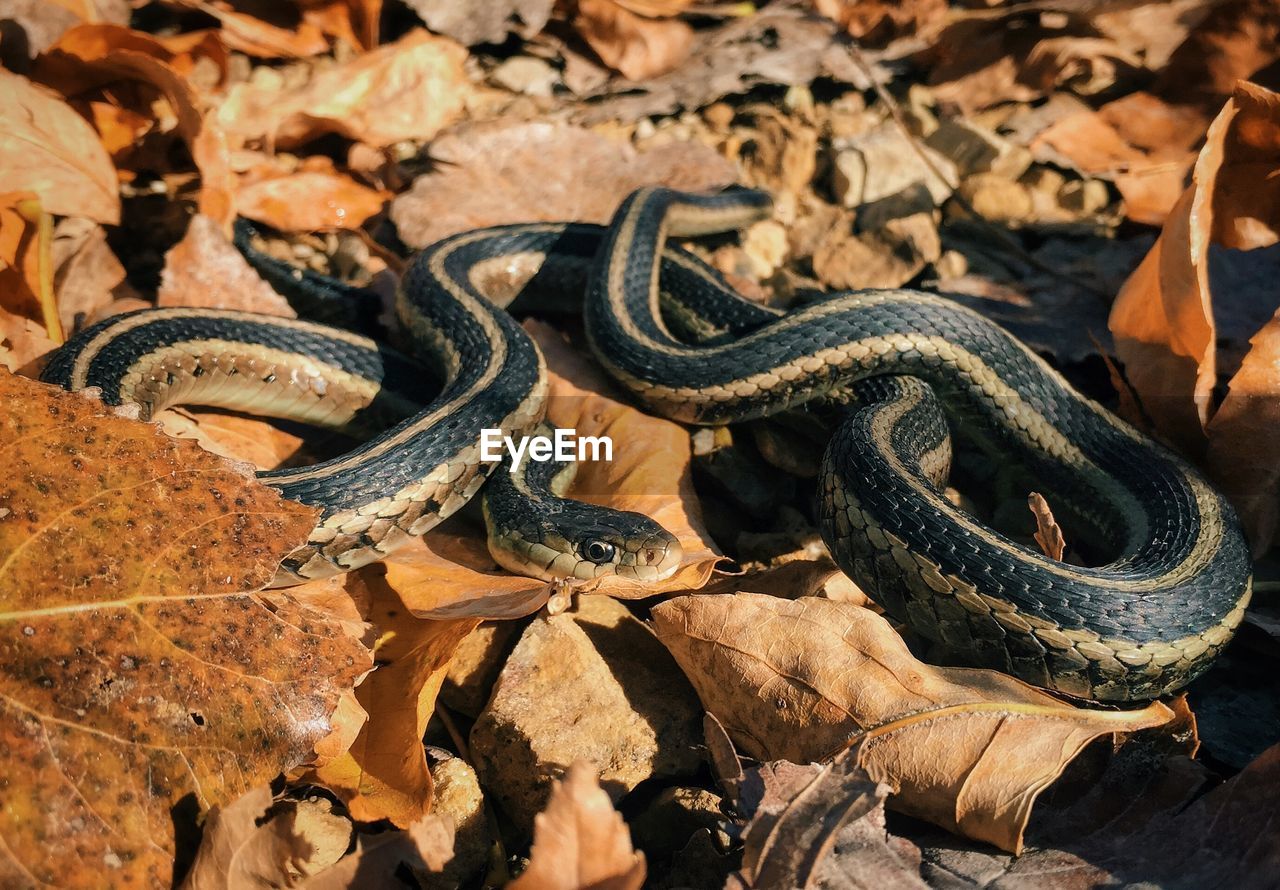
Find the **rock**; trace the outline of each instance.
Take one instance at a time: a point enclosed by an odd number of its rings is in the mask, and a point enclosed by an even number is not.
[[[1034,219],[1041,221],[1069,220],[1070,215],[1065,212],[1059,201],[1059,194],[1066,182],[1065,177],[1058,171],[1046,166],[1034,166],[1019,178],[1019,182],[1028,188],[1032,200]]]
[[[855,207],[893,195],[918,182],[924,184],[933,196],[935,203],[940,203],[950,195],[950,186],[940,180],[919,155],[922,151],[949,182],[956,182],[957,169],[954,163],[925,145],[915,145],[893,121],[886,121],[867,133],[849,140],[834,159],[831,184],[837,202],[847,207]]]
[[[482,712],[505,661],[523,625],[515,620],[484,623],[461,642],[451,662],[439,696],[447,706],[473,720]]]
[[[1026,172],[1032,161],[1031,153],[1025,148],[1008,141],[992,132],[969,121],[955,119],[944,122],[925,140],[925,144],[954,162],[962,175],[993,172],[1010,179],[1016,179]]]
[[[866,133],[882,120],[881,116],[867,109],[865,100],[860,92],[851,91],[832,101],[826,109],[826,128],[832,141],[845,146],[854,138]]]
[[[601,785],[615,802],[646,779],[689,777],[699,770],[702,709],[695,693],[665,648],[622,604],[605,596],[580,596],[577,611],[535,619],[524,632],[501,673],[489,703],[473,727],[470,737],[472,760],[483,785],[491,790],[521,833],[530,834],[534,817],[547,802],[552,781],[577,759],[585,759],[599,768]]]
[[[513,92],[534,96],[551,96],[554,86],[561,80],[558,72],[544,60],[529,56],[515,56],[501,63],[490,75],[490,80],[497,85]]]
[[[721,811],[721,797],[706,789],[695,787],[673,787],[663,790],[641,814],[629,822],[634,844],[653,860],[668,859],[674,851],[682,850],[700,828],[715,834],[721,832],[722,823],[728,821]]]
[[[475,772],[463,759],[439,752],[447,756],[433,762],[430,769],[434,785],[432,812],[447,816],[452,821],[455,831],[454,854],[441,872],[418,874],[419,884],[425,890],[444,890],[465,885],[486,865],[492,840],[484,811],[484,797]]]
[[[928,211],[889,220],[879,231],[881,237],[894,244],[896,252],[901,253],[907,252],[920,259],[924,263],[931,263],[940,258],[942,250],[936,220],[933,214]]]
[[[987,220],[1007,222],[1021,222],[1034,218],[1035,208],[1031,195],[1026,186],[998,174],[983,173],[969,177],[962,183],[958,193],[967,199],[977,214]]]
[[[751,263],[751,273],[758,278],[766,278],[781,266],[787,257],[788,249],[788,238],[785,226],[774,220],[770,219],[757,222],[748,228],[742,239],[742,248]]]

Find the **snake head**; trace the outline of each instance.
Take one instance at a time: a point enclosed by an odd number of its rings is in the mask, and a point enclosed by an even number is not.
[[[598,525],[585,531],[571,544],[579,562],[573,573],[574,577],[590,579],[610,574],[648,584],[669,578],[679,567],[683,558],[683,548],[672,534],[652,520],[640,514],[612,510],[616,520],[608,526]]]

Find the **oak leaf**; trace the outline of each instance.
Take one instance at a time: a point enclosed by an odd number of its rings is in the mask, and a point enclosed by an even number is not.
[[[1173,712],[1158,702],[1138,711],[1112,712],[1075,708],[1006,675],[986,670],[932,667],[915,659],[887,621],[868,609],[820,599],[787,600],[741,592],[732,596],[685,596],[662,603],[652,611],[655,628],[695,686],[706,708],[717,715],[742,750],[761,760],[782,759],[801,763],[828,757],[845,746],[860,743],[858,762],[872,777],[896,788],[890,806],[964,835],[1016,852],[1036,797],[1091,740],[1103,734],[1133,731],[1167,723]]]
[[[46,211],[54,214],[86,217],[100,223],[115,224],[120,221],[120,203],[116,170],[93,128],[59,96],[19,75],[0,69],[0,192],[29,191],[37,195]]]
[[[1263,550],[1277,532],[1280,485],[1280,462],[1265,442],[1280,417],[1280,379],[1275,358],[1280,351],[1280,322],[1273,317],[1278,301],[1257,299],[1274,276],[1280,229],[1280,193],[1276,173],[1280,168],[1280,95],[1242,81],[1210,127],[1190,185],[1167,220],[1155,245],[1121,290],[1111,310],[1110,325],[1127,376],[1157,430],[1192,455],[1207,456],[1211,476],[1237,507],[1255,549]],[[1214,391],[1223,376],[1229,380],[1227,396],[1215,405]]]
[[[510,890],[638,890],[643,885],[646,872],[644,855],[634,851],[626,824],[614,809],[610,797],[598,784],[595,769],[584,761],[576,761],[562,780],[556,783],[546,809],[535,817],[534,838],[529,865],[521,875],[509,885]]]
[[[283,91],[249,83],[234,86],[215,115],[236,148],[251,140],[262,140],[283,147],[294,146],[330,132],[380,148],[409,139],[427,140],[461,116],[469,86],[463,67],[467,52],[455,42],[417,29],[397,41],[317,73],[301,88]]]
[[[22,887],[35,882],[61,887],[168,886],[174,851],[172,806],[189,794],[201,808],[228,801],[305,760],[330,730],[330,717],[340,698],[369,667],[368,653],[343,622],[305,608],[283,593],[254,594],[271,579],[281,558],[304,541],[315,520],[315,510],[284,500],[225,461],[162,435],[153,426],[118,417],[92,398],[0,373],[0,449],[6,454],[6,473],[0,483],[0,678],[5,694],[0,720],[8,805],[4,816],[0,884]]]

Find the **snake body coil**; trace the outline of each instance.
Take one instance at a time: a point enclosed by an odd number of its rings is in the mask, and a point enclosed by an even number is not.
[[[978,666],[993,667],[1065,693],[1106,700],[1146,700],[1180,687],[1201,673],[1230,639],[1249,599],[1250,556],[1232,508],[1190,465],[1073,390],[1056,371],[1011,335],[971,310],[936,296],[909,290],[866,291],[838,296],[767,321],[755,330],[712,345],[685,343],[668,333],[658,306],[659,259],[668,233],[686,236],[735,229],[765,213],[768,204],[755,192],[695,197],[652,188],[632,195],[618,211],[603,245],[586,304],[587,331],[598,360],[644,404],[664,415],[689,423],[714,424],[764,417],[820,400],[852,400],[856,407],[828,446],[819,493],[823,534],[838,564],[898,619]],[[1055,498],[1055,508],[1097,529],[1118,553],[1105,567],[1084,568],[1055,561],[995,533],[949,502],[939,489],[949,463],[947,426],[939,405],[1002,462],[1014,456]]]

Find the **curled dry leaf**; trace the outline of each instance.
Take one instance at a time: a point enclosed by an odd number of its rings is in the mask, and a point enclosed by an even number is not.
[[[388,195],[358,183],[348,175],[332,170],[304,170],[299,172],[272,177],[241,186],[236,195],[235,202],[238,214],[285,232],[311,232],[319,229],[356,228],[380,211]]]
[[[322,814],[313,807],[301,808],[297,801],[286,801],[276,808],[269,786],[257,786],[227,805],[214,807],[205,818],[200,846],[180,890],[231,890],[248,887],[293,887],[301,880],[332,865],[346,852],[353,831],[350,820],[332,813]]]
[[[234,187],[226,138],[213,118],[205,113],[201,99],[184,73],[195,65],[192,59],[146,34],[111,25],[82,25],[67,32],[41,60],[38,71],[45,82],[56,84],[63,94],[92,102],[100,87],[118,80],[137,81],[158,90],[168,104],[176,133],[185,141],[201,177],[200,212],[228,225],[233,215],[232,198]],[[139,96],[132,112],[146,120],[158,120],[163,114],[150,98]]]
[[[371,835],[358,835],[355,850],[332,866],[299,885],[300,890],[351,890],[368,887],[394,887],[404,885],[404,874],[406,870],[420,881],[430,873],[440,873],[454,856],[454,827],[445,817],[430,813],[403,831],[388,831]]]
[[[104,224],[117,224],[120,219],[120,203],[116,170],[93,128],[59,96],[19,75],[0,68],[0,192],[27,191],[37,194],[45,211],[53,214],[85,217]]]
[[[452,40],[434,36],[421,29],[412,31],[398,41],[316,73],[306,85],[286,92],[246,82],[233,88],[217,111],[217,119],[236,147],[250,140],[263,140],[283,147],[296,145],[327,133],[335,133],[379,148],[404,140],[431,138],[461,115],[469,86],[462,66],[468,53]]]
[[[847,751],[830,764],[797,765],[785,761],[763,764],[748,771],[742,784],[743,798],[740,805],[751,817],[743,833],[743,868],[728,881],[725,890],[747,890],[751,888],[811,888],[846,887],[850,890],[877,890],[886,886],[901,890],[926,890],[919,874],[919,856],[913,845],[890,837],[885,829],[884,800],[891,789],[873,781],[856,763],[856,751]]]
[[[126,271],[107,243],[106,233],[102,227],[87,220],[68,218],[59,222],[53,233],[52,253],[57,310],[64,330],[72,331],[116,300],[129,298],[135,293],[125,282]]]
[[[1028,505],[1035,519],[1036,527],[1034,538],[1044,554],[1052,559],[1062,561],[1065,548],[1065,539],[1048,503],[1038,492],[1032,492],[1028,497]]]
[[[236,11],[232,5],[224,0],[170,0],[174,4],[204,13],[216,19],[221,26],[220,37],[231,49],[262,58],[293,58],[313,56],[325,52],[329,47],[319,27],[304,17],[291,27],[281,27],[254,16]]]
[[[241,310],[284,317],[296,317],[296,313],[284,298],[264,281],[226,237],[219,222],[201,215],[192,218],[186,236],[166,254],[157,301],[158,306],[191,306]]]
[[[1264,549],[1276,532],[1280,488],[1280,459],[1266,443],[1280,416],[1280,376],[1276,359],[1280,349],[1280,322],[1273,317],[1277,299],[1258,301],[1275,272],[1275,246],[1280,237],[1280,178],[1280,96],[1243,81],[1214,121],[1195,166],[1192,184],[1180,199],[1149,254],[1125,284],[1113,306],[1109,323],[1128,378],[1157,429],[1190,454],[1207,456],[1211,475],[1236,506],[1256,549]],[[1252,344],[1236,368],[1221,346],[1247,340]],[[1220,376],[1229,376],[1229,390],[1220,405],[1214,405],[1214,391]]]
[[[693,44],[694,35],[691,27],[678,19],[648,17],[632,11],[620,0],[576,0],[572,24],[578,33],[606,65],[616,70],[629,80],[640,81],[663,74],[676,68],[686,59]],[[662,11],[672,16],[689,2],[664,3],[671,9]]]
[[[272,578],[281,558],[304,541],[315,520],[315,511],[289,501],[193,444],[165,438],[153,426],[111,415],[101,402],[0,373],[0,400],[10,408],[0,419],[0,444],[7,470],[0,486],[0,623],[5,639],[0,667],[5,693],[0,722],[9,799],[26,805],[5,810],[0,883],[21,887],[33,882],[66,888],[101,886],[104,880],[136,886],[168,885],[174,849],[172,806],[189,794],[201,808],[226,802],[310,757],[314,744],[328,734],[337,701],[369,667],[368,653],[343,623],[304,608],[284,594],[253,594]]]
[[[916,660],[886,620],[867,609],[820,599],[787,600],[741,592],[732,596],[685,596],[661,604],[652,610],[656,631],[692,681],[706,708],[716,714],[745,752],[761,760],[783,759],[801,763],[826,757],[846,745],[860,742],[858,763],[874,778],[896,788],[891,806],[961,834],[1017,853],[1034,800],[1089,741],[1103,734],[1133,731],[1167,723],[1173,712],[1158,702],[1138,711],[1108,712],[1075,708],[1010,677],[988,670],[933,667]]]
[[[833,19],[853,36],[869,45],[882,45],[897,37],[931,30],[947,17],[947,0],[852,0],[815,0],[815,7],[819,13]]]
[[[61,341],[63,335],[55,299],[52,246],[53,236],[52,218],[42,209],[39,198],[31,192],[0,194],[0,309],[13,316],[42,321],[48,337]]]
[[[644,855],[634,851],[626,824],[614,809],[610,797],[598,784],[596,770],[584,761],[577,761],[570,767],[563,780],[556,783],[546,809],[535,818],[534,839],[528,868],[509,886],[511,890],[640,890],[646,874]]]
[[[371,822],[386,819],[403,828],[411,825],[429,813],[432,801],[432,783],[422,739],[450,662],[460,642],[480,623],[479,617],[436,621],[417,619],[392,588],[370,571],[365,573],[374,596],[367,619],[377,627],[378,641],[373,653],[379,667],[356,690],[356,699],[370,717],[348,752],[315,771],[315,780],[339,794],[356,820]]]
[[[430,149],[441,170],[418,177],[410,191],[393,201],[391,215],[404,242],[418,249],[454,233],[485,226],[516,222],[574,220],[605,224],[624,197],[643,185],[661,185],[692,191],[721,187],[736,180],[734,168],[709,147],[691,143],[676,143],[639,154],[629,144],[614,141],[581,128],[545,122],[475,125],[441,136]]]

